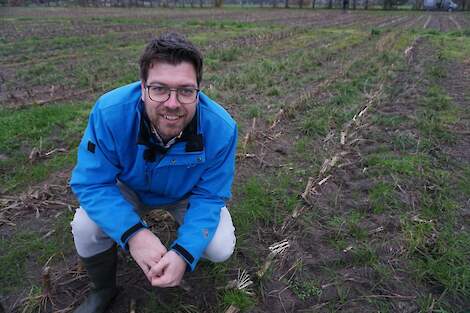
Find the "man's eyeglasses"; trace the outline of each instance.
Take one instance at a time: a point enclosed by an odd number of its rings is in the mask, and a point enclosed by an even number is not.
[[[199,90],[200,89],[189,87],[170,88],[165,86],[155,86],[147,85],[146,87],[150,99],[157,102],[163,102],[167,101],[170,97],[171,91],[175,91],[177,99],[181,104],[190,104],[196,101]]]

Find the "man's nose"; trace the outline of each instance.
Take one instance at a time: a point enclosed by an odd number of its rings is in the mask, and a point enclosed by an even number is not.
[[[164,103],[166,107],[171,108],[177,108],[181,105],[180,104],[177,98],[177,91],[175,90],[170,90],[170,95],[167,101]]]

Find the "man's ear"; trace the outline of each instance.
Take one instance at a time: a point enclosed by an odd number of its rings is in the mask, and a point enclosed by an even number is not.
[[[141,81],[141,98],[144,103],[145,101],[145,83],[142,79]]]

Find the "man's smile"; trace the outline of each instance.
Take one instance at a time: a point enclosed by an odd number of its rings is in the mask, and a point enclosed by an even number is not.
[[[175,121],[181,118],[182,117],[184,116],[182,115],[163,115],[164,119],[171,121]]]

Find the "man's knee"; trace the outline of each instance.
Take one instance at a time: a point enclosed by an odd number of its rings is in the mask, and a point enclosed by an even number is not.
[[[204,258],[216,263],[225,261],[233,254],[236,242],[235,231],[231,217],[226,207],[223,207],[221,211],[220,221],[215,234],[212,240],[206,250],[204,256]]]
[[[78,237],[81,238],[85,238],[90,236],[94,233],[96,233],[100,231],[97,225],[90,219],[85,211],[81,207],[77,209],[75,213],[74,218],[71,223],[72,231],[74,238]]]
[[[215,245],[212,246],[213,249],[206,249],[204,257],[207,259],[212,262],[217,263],[223,262],[229,259],[232,254],[233,254],[235,245],[235,236],[233,236],[233,245],[228,244],[224,243],[226,242]]]
[[[113,245],[113,241],[99,228],[97,224],[90,219],[85,211],[81,207],[76,210],[73,221],[71,222],[72,232],[77,252],[81,257],[89,257],[102,252],[108,249]]]

